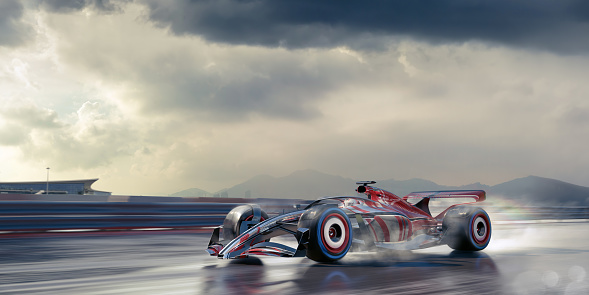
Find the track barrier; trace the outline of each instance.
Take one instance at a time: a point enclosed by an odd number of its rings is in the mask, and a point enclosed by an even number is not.
[[[102,201],[88,199],[81,201],[61,196],[48,200],[37,197],[22,200],[13,195],[0,200],[0,233],[15,233],[40,232],[60,230],[99,230],[166,229],[211,229],[223,223],[226,214],[235,207],[247,203],[258,203],[271,216],[294,211],[303,207],[311,201],[298,199],[285,200],[281,199],[227,199],[199,198],[174,198],[169,202],[163,202],[167,197],[134,197],[125,196]],[[495,221],[556,220],[589,220],[589,207],[516,207],[484,206]],[[216,202],[203,202],[207,200]]]
[[[144,203],[140,202],[87,202],[39,201],[0,201],[0,233],[29,232],[38,232],[58,230],[74,230],[79,229],[90,230],[122,230],[160,228],[171,229],[199,229],[216,227],[222,223],[227,213],[235,207],[245,203],[212,203],[192,202],[188,203],[174,202],[169,203],[159,202]],[[266,203],[260,205],[269,215],[276,215],[296,210],[296,206],[289,204]]]

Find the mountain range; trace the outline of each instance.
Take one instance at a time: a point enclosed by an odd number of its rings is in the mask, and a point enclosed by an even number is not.
[[[589,187],[580,186],[553,179],[535,176],[529,176],[516,179],[492,186],[476,183],[460,186],[452,186],[440,185],[428,180],[421,179],[397,180],[392,179],[378,180],[375,186],[392,192],[400,196],[416,191],[441,190],[460,190],[469,189],[486,190],[489,203],[514,202],[521,205],[535,206],[589,206]],[[355,195],[356,182],[358,180],[327,174],[313,170],[301,170],[284,177],[274,177],[266,175],[261,175],[254,177],[249,180],[218,192],[212,193],[196,188],[187,189],[173,194],[170,196],[183,197],[224,197],[247,198],[274,198],[315,199],[326,196],[349,195]]]

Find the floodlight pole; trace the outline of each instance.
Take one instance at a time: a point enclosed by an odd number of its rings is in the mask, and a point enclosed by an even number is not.
[[[48,195],[48,190],[49,176],[49,172],[50,168],[49,167],[45,168],[47,169],[47,175],[46,190],[46,195]]]

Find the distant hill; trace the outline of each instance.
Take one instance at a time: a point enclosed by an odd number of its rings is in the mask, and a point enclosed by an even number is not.
[[[284,177],[274,177],[266,175],[257,176],[243,183],[237,185],[225,190],[229,197],[244,197],[248,198],[252,197],[267,198],[287,198],[314,199],[327,196],[344,195],[355,195],[355,180],[327,174],[312,170],[301,170]]]
[[[290,198],[313,199],[328,196],[345,195],[343,196],[355,195],[356,179],[345,178],[340,176],[336,176],[309,169],[305,170],[296,171],[289,175],[284,177],[274,177],[266,175],[258,175],[247,181],[229,188],[214,193],[210,193],[196,188],[182,191],[171,195],[172,196],[222,196],[240,198]],[[489,187],[478,183],[460,187],[439,185],[433,182],[422,179],[398,180],[390,179],[377,181],[377,186],[390,191],[400,196],[403,196],[413,191],[434,190],[465,189],[486,189]]]
[[[376,186],[402,196],[415,191],[438,190],[479,189],[487,191],[488,199],[492,203],[503,200],[511,200],[523,205],[550,206],[589,206],[589,187],[580,186],[552,179],[533,176],[528,176],[493,186],[476,183],[460,186],[450,186],[440,185],[428,180],[420,179],[398,180],[391,179],[385,180],[377,180]],[[355,196],[356,180],[323,173],[313,170],[301,170],[284,177],[274,177],[266,175],[259,175],[245,182],[212,194],[200,189],[189,189],[171,195],[173,196],[196,197],[216,196],[240,198],[284,198],[315,199],[326,196]]]
[[[177,197],[211,197],[214,195],[206,191],[196,188],[190,188],[170,195],[170,196]]]
[[[589,206],[589,187],[585,187],[576,185],[553,179],[534,176],[529,176],[524,178],[520,178],[493,186],[489,189],[488,194],[501,198],[518,201],[518,203],[525,205],[566,206]]]

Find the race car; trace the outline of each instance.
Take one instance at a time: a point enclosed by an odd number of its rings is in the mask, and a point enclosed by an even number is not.
[[[481,190],[431,191],[414,192],[402,197],[373,186],[374,181],[362,181],[356,183],[358,196],[338,196],[321,198],[311,203],[304,209],[270,218],[259,205],[251,204],[238,206],[228,213],[222,225],[214,229],[207,251],[212,256],[224,259],[234,259],[245,258],[253,255],[287,257],[307,257],[315,261],[325,263],[334,262],[342,258],[350,251],[368,251],[381,249],[402,250],[415,250],[445,244],[454,249],[466,251],[480,251],[488,246],[491,236],[491,223],[488,214],[481,208],[469,205],[486,200],[486,192]],[[468,198],[474,201],[452,205],[434,217],[430,212],[429,203],[430,199],[447,199],[450,198]],[[271,238],[291,234],[295,239],[294,245],[272,242]],[[413,204],[409,201],[420,200]]]

